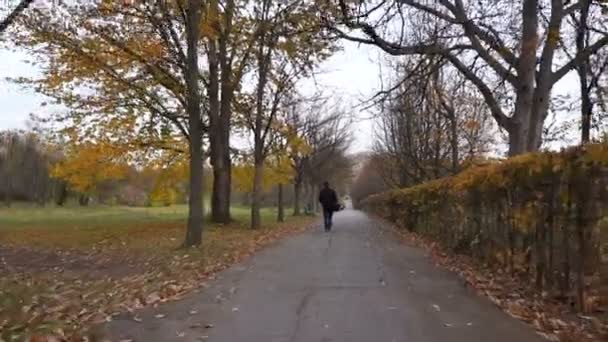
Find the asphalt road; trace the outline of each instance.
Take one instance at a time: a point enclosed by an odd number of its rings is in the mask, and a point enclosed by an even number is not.
[[[166,304],[139,312],[142,322],[137,322],[127,315],[117,319],[105,326],[106,333],[114,340],[129,339],[136,341],[285,342],[473,342],[530,342],[545,341],[527,326],[505,314],[488,301],[473,294],[455,275],[434,266],[421,250],[403,245],[378,228],[379,224],[360,212],[347,210],[336,215],[333,231],[324,233],[321,228],[290,238],[262,251],[244,264],[238,265],[222,273],[204,289],[180,301]],[[164,318],[155,318],[160,313]]]

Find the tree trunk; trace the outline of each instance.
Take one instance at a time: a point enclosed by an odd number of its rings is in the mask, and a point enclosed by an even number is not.
[[[452,169],[452,173],[454,174],[458,173],[459,169],[459,162],[458,139],[458,130],[456,117],[454,113],[450,117],[450,143],[451,147]]]
[[[55,204],[58,206],[62,206],[64,205],[67,198],[67,193],[68,195],[67,189],[67,185],[62,181],[55,181],[55,189],[56,187],[55,196]]]
[[[264,163],[265,156],[264,154],[265,144],[264,127],[263,120],[265,113],[264,101],[265,89],[267,81],[269,62],[265,57],[264,50],[264,25],[262,23],[256,30],[257,35],[256,39],[260,40],[257,56],[257,61],[258,81],[256,87],[256,103],[255,116],[251,123],[253,128],[254,150],[254,169],[253,192],[251,211],[251,229],[259,229],[261,225],[260,210],[263,181]]]
[[[2,33],[9,27],[10,27],[17,17],[27,9],[34,1],[35,0],[21,0],[15,8],[0,22],[0,33]]]
[[[513,124],[507,129],[508,135],[508,142],[509,146],[508,155],[513,156],[527,152],[526,148],[527,148],[528,122],[518,123],[513,122]]]
[[[198,58],[198,43],[200,31],[201,14],[202,6],[201,0],[189,0],[188,4],[186,28],[187,50],[185,73],[187,96],[187,109],[189,125],[190,179],[190,185],[189,208],[186,237],[183,246],[188,247],[201,245],[202,240],[203,218],[203,163],[202,140],[202,124],[200,106],[199,75]]]
[[[590,95],[590,90],[588,77],[590,69],[589,57],[581,59],[576,68],[580,80],[581,104],[581,143],[584,144],[590,141],[591,120],[593,109],[593,104]],[[590,4],[590,0],[582,3],[580,18],[577,29],[576,46],[578,52],[583,51],[587,46],[587,21]]]
[[[294,191],[293,216],[297,216],[301,215],[301,197],[302,185],[302,181],[301,177],[297,176],[296,177],[294,181]]]
[[[263,175],[264,169],[263,160],[256,160],[254,167],[254,174],[253,187],[251,209],[251,229],[259,229],[261,226],[261,218],[260,213],[262,197],[263,183]],[[258,157],[255,158],[258,159]]]
[[[78,201],[80,206],[88,206],[89,202],[89,196],[85,194],[81,194]]]
[[[227,162],[223,155],[216,159],[216,162],[213,166],[213,189],[211,205],[211,216],[213,222],[226,224],[231,222],[230,209],[231,183],[231,166],[229,161]]]
[[[320,209],[319,207],[319,203],[317,200],[316,195],[319,191],[315,185],[311,185],[310,188],[310,195],[311,207],[313,208],[313,212],[314,214],[318,213]]]
[[[7,208],[11,207],[12,193],[12,183],[10,175],[6,177],[5,196],[5,205]]]
[[[213,222],[225,224],[231,222],[230,213],[231,181],[230,136],[231,92],[231,76],[223,73],[229,73],[230,70],[226,63],[225,41],[221,43],[219,54],[217,41],[215,37],[210,39],[208,46],[209,80],[209,111],[211,164],[213,168],[213,180],[211,206],[211,217]],[[219,14],[218,1],[214,0],[209,7]],[[221,83],[222,91],[220,96],[220,62],[222,68]],[[217,17],[212,20],[219,20]]]
[[[278,187],[278,194],[277,205],[278,211],[277,218],[277,222],[284,222],[284,212],[283,193],[283,184],[279,182]]]
[[[527,0],[523,2],[522,19],[523,23],[522,28],[522,36],[520,49],[521,53],[516,69],[518,76],[518,85],[516,91],[516,98],[513,117],[510,121],[510,125],[506,128],[509,134],[509,155],[512,156],[526,152],[528,152],[528,138],[530,134],[530,120],[534,104],[534,97],[538,40],[538,0]]]
[[[547,30],[547,36],[539,61],[538,72],[535,73],[536,86],[533,99],[534,105],[530,117],[530,126],[527,151],[536,151],[541,148],[544,123],[548,113],[551,97],[551,93],[554,83],[553,63],[555,52],[559,42],[561,24],[563,20],[564,13],[563,8],[563,1],[557,1],[552,1],[551,13]],[[536,14],[538,18],[538,10],[535,8]]]
[[[587,67],[580,67],[579,75],[581,78],[580,86],[581,92],[581,109],[582,119],[581,143],[584,144],[590,142],[591,121],[593,109],[593,104],[591,100],[588,87],[588,83],[586,77]]]

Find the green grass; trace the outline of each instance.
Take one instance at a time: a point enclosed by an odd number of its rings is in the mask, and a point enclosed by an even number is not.
[[[18,205],[12,208],[0,208],[0,243],[8,252],[9,261],[21,266],[17,272],[0,272],[0,341],[23,340],[24,336],[32,332],[46,333],[59,327],[69,334],[82,332],[86,327],[104,320],[113,313],[120,312],[153,295],[160,299],[178,298],[178,291],[189,291],[199,286],[208,276],[242,260],[261,248],[281,238],[305,229],[315,218],[289,216],[284,224],[276,224],[276,211],[273,207],[262,210],[263,226],[257,230],[248,229],[250,210],[245,207],[234,207],[231,212],[235,222],[225,225],[206,224],[201,248],[185,249],[178,248],[184,236],[187,209],[185,205],[139,208],[117,206],[75,207],[33,207]],[[56,265],[58,259],[50,256],[68,256],[67,262]],[[129,261],[139,267],[128,268]]]
[[[50,248],[72,248],[85,249],[102,244],[107,244],[142,250],[150,249],[151,241],[153,245],[168,243],[176,246],[183,237],[188,213],[187,205],[176,205],[165,207],[92,206],[88,207],[73,206],[69,207],[34,207],[21,204],[10,208],[0,208],[0,242],[6,244]],[[226,227],[208,222],[205,225],[204,230],[209,233],[219,228],[224,231],[228,229],[249,230],[250,209],[246,207],[232,207],[231,212],[234,221]],[[265,208],[261,211],[263,228],[273,228],[276,223],[276,208]]]
[[[38,229],[43,228],[79,228],[83,229],[114,226],[119,227],[126,224],[174,222],[185,221],[187,217],[188,205],[176,205],[165,207],[138,207],[116,206],[101,206],[81,207],[77,206],[65,207],[37,207],[19,205],[9,208],[0,208],[0,230],[24,228]],[[231,213],[236,222],[247,223],[249,219],[250,209],[245,207],[233,207]],[[276,215],[276,208],[264,208],[262,212],[262,218],[265,223],[274,222]]]

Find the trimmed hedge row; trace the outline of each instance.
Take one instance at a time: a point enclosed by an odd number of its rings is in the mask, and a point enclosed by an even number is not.
[[[608,245],[608,148],[608,144],[593,144],[557,152],[531,153],[488,165],[468,169],[459,174],[412,187],[371,196],[361,202],[362,208],[394,222],[399,226],[433,239],[452,251],[472,256],[491,267],[507,269],[514,274],[530,279],[538,291],[550,293],[565,299],[573,299],[579,310],[584,312],[606,303],[608,282],[607,265]]]

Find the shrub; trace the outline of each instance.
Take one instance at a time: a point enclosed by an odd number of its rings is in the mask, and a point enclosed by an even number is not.
[[[581,312],[591,310],[591,303],[606,302],[606,298],[599,298],[607,280],[600,270],[605,269],[606,256],[601,253],[606,242],[606,226],[600,223],[606,215],[608,204],[608,144],[593,144],[561,151],[531,153],[511,158],[502,162],[468,169],[457,175],[440,179],[409,188],[391,191],[369,197],[361,203],[365,209],[395,222],[399,226],[436,240],[451,251],[470,255],[492,267],[507,269],[515,274],[532,279],[538,290],[560,293],[564,298],[574,296]]]

